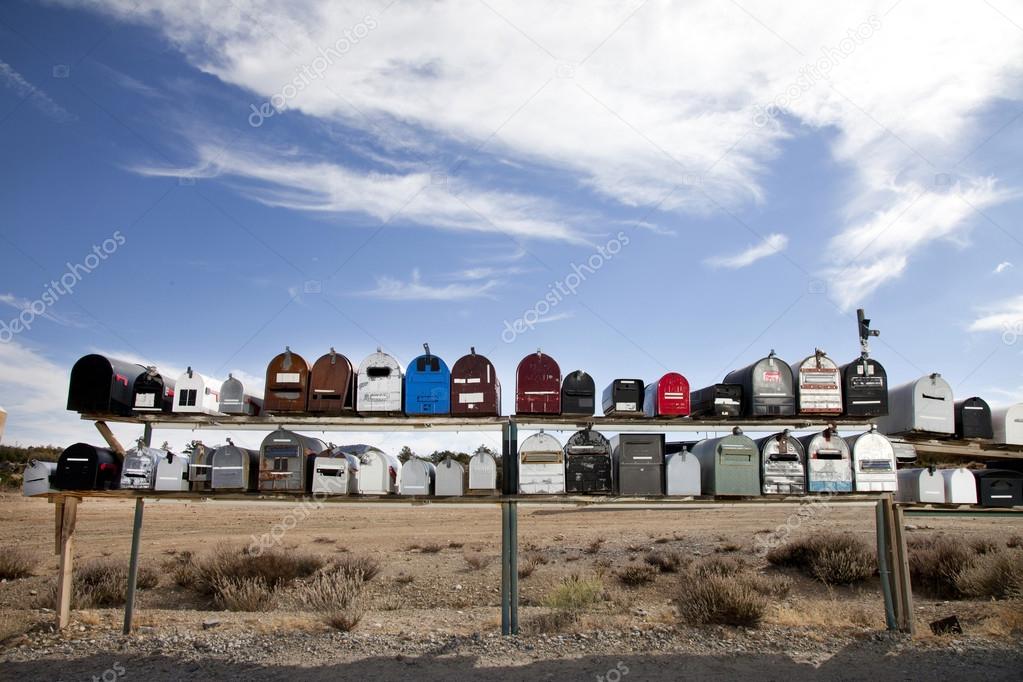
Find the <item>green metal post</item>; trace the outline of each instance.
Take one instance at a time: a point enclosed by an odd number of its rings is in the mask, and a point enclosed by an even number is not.
[[[884,603],[886,626],[889,631],[894,631],[898,629],[895,613],[894,601],[892,596],[891,573],[888,563],[888,542],[883,504],[880,500],[876,506],[876,536],[878,564]]]
[[[510,620],[511,634],[517,635],[519,631],[518,616],[518,576],[517,572],[518,556],[517,502],[511,500],[509,504],[509,525],[510,547],[509,557],[510,587]]]
[[[133,531],[130,555],[123,630],[123,634],[131,634],[137,584],[138,564],[138,556],[142,529],[144,506],[144,498],[138,497],[136,503],[133,526]],[[152,435],[152,424],[147,422],[144,426],[143,440],[144,446],[151,447]]]
[[[510,502],[501,502],[502,518],[502,572],[501,595],[501,623],[502,635],[506,636],[512,634],[511,608],[511,580],[512,566],[511,561]]]

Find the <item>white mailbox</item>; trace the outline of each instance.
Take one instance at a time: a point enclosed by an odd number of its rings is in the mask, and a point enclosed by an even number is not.
[[[878,427],[884,434],[897,434],[917,431],[944,434],[955,434],[954,402],[952,388],[938,373],[933,373],[889,390],[889,414],[878,419]]]
[[[470,491],[481,491],[492,492],[497,490],[497,462],[495,457],[485,450],[479,449],[471,458],[469,464],[469,476],[468,487]]]
[[[399,487],[399,480],[402,468],[398,458],[371,445],[357,444],[338,446],[334,451],[353,455],[359,459],[359,493],[366,495],[382,495],[397,494]]]
[[[898,470],[898,487],[895,500],[902,502],[912,502],[938,504],[944,504],[946,500],[943,476],[936,469],[930,468],[915,468]]]
[[[433,463],[418,457],[412,457],[402,465],[399,484],[399,495],[422,496],[433,495],[436,477],[436,468]]]
[[[1023,402],[1007,407],[992,410],[992,419],[994,440],[998,443],[1019,445],[1023,444]]]
[[[435,487],[437,496],[461,496],[465,494],[468,483],[468,473],[466,468],[457,460],[451,457],[447,457],[437,466]]]
[[[155,478],[155,491],[188,491],[190,484],[189,479],[190,457],[186,454],[178,454],[171,452],[167,452],[157,460]]]
[[[666,443],[665,448],[667,455],[667,461],[665,467],[665,482],[666,494],[670,496],[699,496],[701,492],[701,473],[700,462],[689,450],[685,443]]]
[[[337,448],[332,448],[313,458],[313,465],[311,489],[312,494],[341,495],[349,495],[359,493],[358,482],[360,468],[360,460],[353,454],[343,452]]]
[[[565,490],[565,476],[563,446],[556,438],[541,431],[524,440],[519,449],[519,477],[518,486],[520,494],[563,494]]]
[[[220,389],[223,383],[200,374],[188,367],[185,373],[180,376],[176,382],[175,393],[172,410],[175,413],[197,413],[213,415],[220,414]]]
[[[896,470],[896,460],[895,451],[890,440],[876,431],[876,427],[872,426],[870,431],[850,437],[846,439],[851,451],[855,490],[859,492],[894,492],[898,486]]]
[[[946,503],[953,504],[977,504],[978,500],[976,480],[972,472],[968,469],[960,467],[952,469],[945,469],[940,471],[943,479],[945,499]]]
[[[53,486],[51,482],[51,478],[57,467],[57,463],[53,462],[36,460],[31,460],[26,467],[23,476],[23,496],[32,496],[58,492]]]
[[[378,348],[376,352],[365,358],[358,368],[356,407],[359,413],[366,414],[376,413],[399,414],[403,413],[403,396],[404,376],[400,365],[396,359]]]

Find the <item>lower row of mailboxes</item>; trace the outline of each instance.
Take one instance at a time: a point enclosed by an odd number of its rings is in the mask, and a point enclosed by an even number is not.
[[[610,494],[640,496],[743,496],[820,494],[862,492],[894,492],[900,501],[998,506],[1023,506],[1023,463],[1013,462],[982,470],[898,468],[915,460],[915,452],[873,430],[844,438],[831,429],[797,438],[786,431],[753,441],[736,427],[730,435],[691,442],[665,442],[664,434],[622,434],[609,439],[590,428],[573,434],[564,445],[556,437],[542,431],[524,439],[519,449],[515,472],[518,494]],[[327,445],[323,441],[279,428],[266,437],[258,451],[229,444],[214,448],[195,443],[183,455],[139,444],[120,458],[111,450],[82,443],[67,448],[56,462],[32,461],[25,471],[23,491],[28,496],[71,490],[135,489],[164,491],[283,492],[331,495],[423,495],[454,496],[495,493],[498,488],[499,462],[490,452],[480,449],[465,465],[451,456],[436,464],[415,456],[402,463],[395,457],[371,445]]]

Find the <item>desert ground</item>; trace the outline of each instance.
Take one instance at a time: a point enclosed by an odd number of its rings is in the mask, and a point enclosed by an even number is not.
[[[519,506],[520,563],[530,561],[534,572],[519,579],[521,635],[500,637],[500,511],[498,506],[327,504],[306,515],[289,502],[221,502],[156,500],[147,502],[140,557],[160,577],[156,586],[139,592],[135,634],[121,636],[121,608],[75,609],[69,630],[55,633],[49,601],[57,566],[53,550],[53,507],[44,500],[0,493],[2,548],[20,548],[39,558],[32,576],[0,583],[0,679],[280,679],[535,679],[662,680],[688,678],[725,679],[747,674],[765,679],[920,679],[1021,679],[1023,670],[1020,600],[942,599],[916,591],[917,637],[885,633],[883,604],[877,576],[850,586],[827,586],[793,569],[774,567],[754,551],[756,537],[773,534],[781,542],[825,531],[851,534],[875,546],[873,504],[837,505],[805,515],[799,506],[730,505],[659,509],[553,506]],[[234,552],[291,516],[296,524],[281,536],[280,549],[290,554],[316,554],[325,560],[364,555],[380,563],[381,573],[365,584],[365,613],[353,631],[342,632],[284,599],[267,612],[221,611],[195,591],[176,585],[171,572],[182,556]],[[792,581],[787,594],[775,597],[756,627],[680,624],[674,608],[681,591],[679,575],[666,572],[635,588],[621,583],[616,571],[660,550],[698,561],[713,557],[736,557],[764,575]],[[124,500],[85,499],[78,514],[76,568],[103,560],[127,563],[134,505]],[[910,520],[910,538],[986,538],[998,544],[1023,535],[1023,519],[946,517]],[[601,597],[564,621],[552,617],[551,594],[571,574],[599,581]],[[963,634],[932,635],[928,623],[953,614],[961,620]]]

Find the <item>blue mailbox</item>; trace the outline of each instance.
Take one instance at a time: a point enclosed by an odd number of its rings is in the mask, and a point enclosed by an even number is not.
[[[424,344],[425,354],[413,359],[408,366],[405,378],[405,414],[410,415],[421,415],[450,414],[451,393],[450,388],[451,378],[449,368],[441,358],[430,353],[428,344]]]

